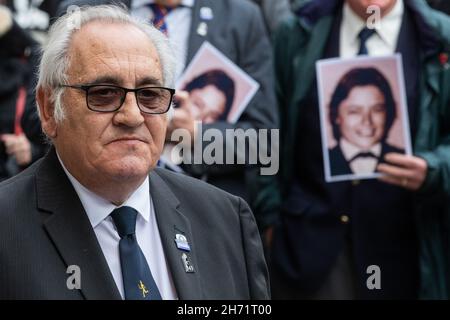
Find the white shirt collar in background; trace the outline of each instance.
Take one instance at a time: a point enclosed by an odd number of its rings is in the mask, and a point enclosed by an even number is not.
[[[404,5],[403,0],[397,0],[396,3],[389,13],[381,19],[379,25],[375,27],[376,33],[369,38],[366,42],[366,46],[370,55],[373,56],[389,55],[395,52],[398,40],[404,11]],[[353,57],[357,55],[359,49],[360,43],[358,35],[362,28],[366,26],[366,21],[362,20],[349,6],[346,1],[343,6],[342,20],[340,30],[340,56],[344,58]]]

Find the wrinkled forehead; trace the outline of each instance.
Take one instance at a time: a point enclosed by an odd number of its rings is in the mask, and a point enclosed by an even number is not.
[[[121,84],[134,82],[136,83],[145,78],[151,78],[162,84],[162,69],[160,59],[157,50],[147,35],[141,30],[134,25],[122,23],[111,23],[98,21],[94,21],[85,25],[74,34],[68,51],[69,63],[67,74],[69,82],[85,83],[94,81],[98,78],[108,78],[115,79],[116,84]]]

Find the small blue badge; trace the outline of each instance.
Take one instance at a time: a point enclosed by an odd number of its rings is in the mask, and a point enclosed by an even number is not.
[[[176,234],[175,241],[177,248],[182,250],[190,252],[189,251],[191,250],[186,237],[184,235],[180,234]]]

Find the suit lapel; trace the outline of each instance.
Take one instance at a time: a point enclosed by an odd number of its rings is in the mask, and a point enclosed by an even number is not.
[[[172,277],[179,299],[203,299],[199,277],[200,270],[197,261],[194,239],[192,233],[189,220],[179,210],[180,204],[178,200],[156,170],[150,174],[150,191],[155,210],[156,217],[163,247]],[[190,247],[190,251],[186,252],[177,247],[175,240],[176,234],[181,234],[186,237]],[[185,253],[190,263],[194,269],[194,272],[188,272],[181,256]]]
[[[81,293],[87,299],[121,299],[113,278],[86,213],[77,195],[58,160],[53,147],[42,163],[36,174],[37,201],[38,209],[52,213],[44,222],[44,227],[66,265],[75,265],[80,267],[81,275]]]

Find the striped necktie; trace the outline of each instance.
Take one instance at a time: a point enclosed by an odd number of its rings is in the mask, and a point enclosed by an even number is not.
[[[165,34],[168,35],[168,31],[166,22],[165,21],[165,17],[175,8],[161,5],[159,4],[154,3],[149,5],[151,9],[153,12],[153,18],[152,22],[155,28],[156,28]]]

